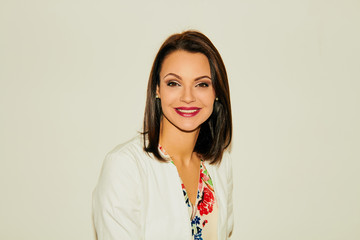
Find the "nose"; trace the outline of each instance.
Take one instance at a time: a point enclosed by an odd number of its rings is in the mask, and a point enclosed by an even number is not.
[[[195,101],[196,99],[193,93],[193,89],[192,91],[191,87],[187,87],[189,88],[184,88],[181,95],[180,100],[181,101],[186,103],[190,103]]]

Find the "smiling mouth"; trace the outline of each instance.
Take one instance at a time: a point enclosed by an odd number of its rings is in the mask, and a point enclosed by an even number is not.
[[[201,108],[191,107],[192,108],[181,107],[179,108],[175,108],[175,111],[180,115],[184,117],[192,117],[196,115],[200,112]]]
[[[184,113],[193,113],[197,111],[199,111],[199,109],[188,110],[182,109],[175,109],[178,111]]]

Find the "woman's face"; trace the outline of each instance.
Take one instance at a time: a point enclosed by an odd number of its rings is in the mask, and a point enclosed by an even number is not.
[[[179,50],[167,55],[163,62],[160,73],[160,84],[156,91],[161,101],[162,110],[164,117],[162,120],[163,128],[168,127],[175,127],[180,130],[189,132],[199,129],[199,126],[209,118],[213,110],[213,105],[215,98],[215,92],[212,84],[210,66],[207,57],[201,53],[192,53],[181,50]]]

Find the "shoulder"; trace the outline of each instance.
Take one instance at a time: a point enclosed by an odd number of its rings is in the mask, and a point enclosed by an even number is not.
[[[230,151],[231,150],[227,149],[223,152],[222,161],[223,163],[224,161],[227,165],[231,160]]]
[[[230,153],[230,149],[229,151],[228,149],[224,151],[222,161],[225,166],[226,166],[227,170],[232,167],[232,161]]]
[[[225,185],[231,178],[232,176],[232,168],[231,157],[229,151],[230,150],[225,150],[222,157],[221,161],[217,163],[213,164],[211,164],[207,162],[205,162],[206,167],[209,171],[211,175],[212,179],[213,178],[220,183]]]
[[[133,183],[135,184],[140,182],[144,174],[144,162],[150,158],[152,158],[143,150],[142,143],[142,137],[143,136],[139,135],[134,138],[124,143],[117,146],[106,155],[102,168],[98,184],[98,186],[106,187],[115,184]]]
[[[124,156],[135,157],[140,154],[142,154],[144,152],[143,147],[142,136],[140,135],[138,135],[126,142],[118,145],[113,149],[106,155],[106,159],[113,158],[117,158],[120,156]]]
[[[134,165],[141,165],[141,162],[147,159],[152,157],[146,153],[143,149],[142,135],[137,135],[137,136],[126,142],[118,145],[107,154],[103,164],[103,169],[109,166],[114,167],[128,168]]]
[[[232,163],[232,161],[230,151],[229,149],[226,149],[223,154],[223,155],[222,159],[221,164],[223,164],[226,169],[227,167],[227,169],[231,167]]]
[[[142,147],[141,134],[127,142],[117,146],[106,155],[101,171],[96,188],[95,187],[94,194],[95,200],[101,202],[114,202],[110,199],[120,201],[116,198],[125,193],[136,195],[140,195],[137,191],[141,189],[144,184],[145,171],[143,163],[151,157],[145,153]]]
[[[224,151],[220,162],[213,164],[209,164],[210,166],[218,171],[224,172],[222,171],[228,171],[231,166],[232,163],[231,162],[230,150],[226,149]]]

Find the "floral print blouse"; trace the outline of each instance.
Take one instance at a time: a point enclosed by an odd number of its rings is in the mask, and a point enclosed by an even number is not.
[[[210,175],[201,159],[200,168],[200,174],[197,195],[196,201],[195,205],[192,204],[188,196],[186,191],[185,186],[179,176],[186,206],[188,207],[189,216],[191,224],[192,234],[192,240],[213,240],[217,239],[217,222],[218,208],[216,200],[215,195],[213,184]],[[171,159],[164,149],[159,145],[159,149],[167,158]],[[172,164],[174,162],[171,160]]]

